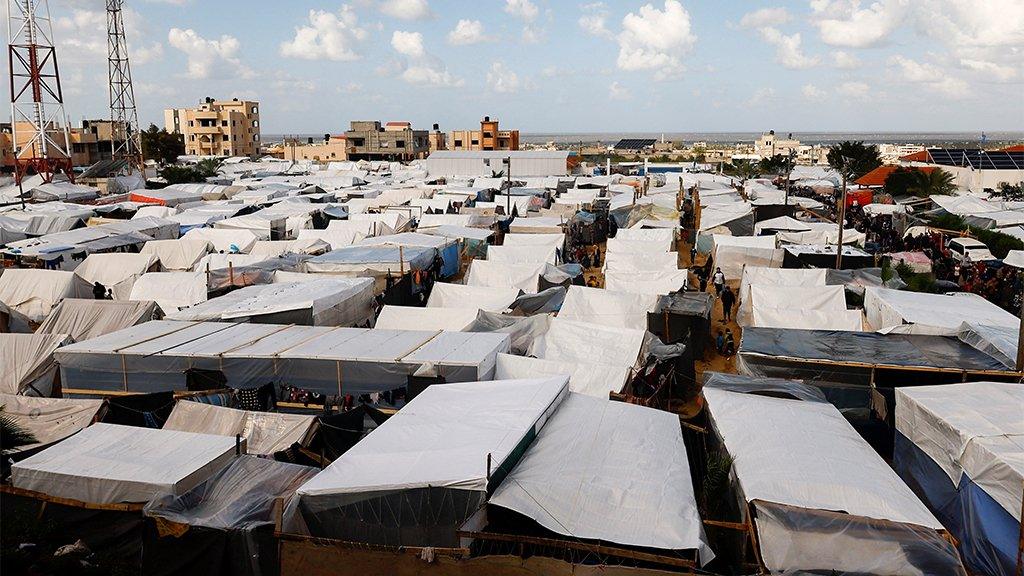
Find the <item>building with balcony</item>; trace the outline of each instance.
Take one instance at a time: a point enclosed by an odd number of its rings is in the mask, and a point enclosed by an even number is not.
[[[229,101],[221,101],[207,98],[195,108],[171,109],[165,110],[165,127],[168,132],[182,134],[185,142],[186,154],[198,156],[216,156],[220,157],[241,156],[256,157],[260,150],[260,126],[258,102],[233,99]]]
[[[489,116],[485,116],[481,122],[479,130],[457,130],[452,132],[448,142],[448,149],[456,151],[482,151],[505,150],[519,150],[520,144],[520,135],[518,130],[500,130],[498,119],[492,120]]]
[[[425,130],[414,130],[408,122],[390,122],[383,126],[379,121],[351,121],[349,130],[345,134],[347,145],[347,160],[374,160],[407,161],[424,158],[430,151],[429,132]]]

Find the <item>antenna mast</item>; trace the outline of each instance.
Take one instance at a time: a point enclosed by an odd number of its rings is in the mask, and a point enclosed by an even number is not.
[[[106,0],[107,20],[109,95],[112,126],[112,156],[114,160],[123,159],[128,161],[122,172],[137,170],[144,176],[144,165],[136,104],[132,80],[122,13],[123,0]]]

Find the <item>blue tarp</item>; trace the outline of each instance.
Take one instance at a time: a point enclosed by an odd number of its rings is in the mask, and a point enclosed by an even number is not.
[[[980,487],[965,475],[961,476],[958,486],[954,486],[949,477],[936,462],[900,433],[896,431],[893,464],[896,471],[929,507],[940,521],[960,542],[959,548],[965,564],[973,572],[990,575],[1010,575],[1015,573],[1020,523]]]

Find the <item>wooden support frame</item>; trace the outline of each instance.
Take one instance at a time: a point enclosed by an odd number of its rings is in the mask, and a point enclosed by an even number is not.
[[[531,544],[556,548],[561,548],[593,553],[639,561],[691,569],[697,568],[696,562],[692,560],[661,555],[618,547],[556,539],[486,532],[474,532],[458,530],[457,535],[461,538],[465,538],[522,544]]]
[[[9,485],[0,485],[0,494],[23,497],[38,500],[44,503],[50,503],[90,510],[132,512],[141,512],[147,503],[117,503],[105,504],[86,502],[78,500],[53,496],[44,493],[26,489],[19,488]]]

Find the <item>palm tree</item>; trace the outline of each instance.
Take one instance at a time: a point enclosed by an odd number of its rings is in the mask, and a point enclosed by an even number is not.
[[[18,447],[36,443],[37,441],[33,434],[20,426],[15,420],[4,413],[4,407],[0,405],[0,450],[7,451]]]
[[[929,172],[921,170],[915,170],[912,184],[908,188],[908,192],[917,197],[926,198],[932,195],[945,195],[952,194],[956,189],[952,175],[948,171],[937,168]]]

